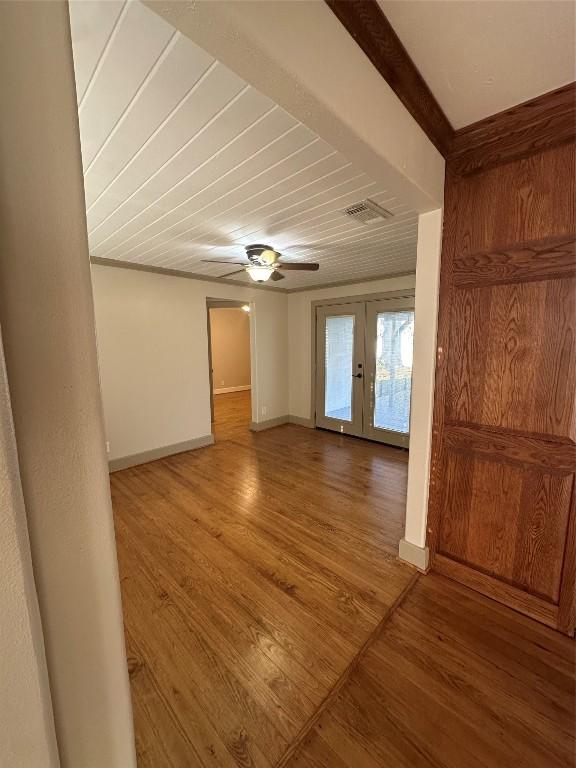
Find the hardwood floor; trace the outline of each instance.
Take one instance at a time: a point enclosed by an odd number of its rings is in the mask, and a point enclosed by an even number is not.
[[[246,436],[249,431],[251,420],[251,391],[241,391],[239,392],[219,394],[214,396],[214,419],[213,428],[216,441],[237,437]]]
[[[574,641],[443,577],[430,575],[421,577],[383,627],[342,688],[331,699],[313,728],[285,766],[289,768],[506,768],[570,768],[574,766]]]
[[[396,559],[397,543],[403,532],[407,453],[341,435],[289,425],[254,434],[249,431],[249,393],[216,396],[215,446],[114,473],[111,477],[139,768],[228,768],[253,766],[257,768],[373,768],[377,766],[535,766],[567,765],[570,731],[571,681],[571,641],[438,577],[421,577]],[[555,762],[537,762],[547,749]]]
[[[216,397],[216,445],[112,474],[111,480],[140,766],[275,766],[415,573],[397,560],[394,548],[402,532],[407,462],[404,452],[337,435],[289,425],[255,434],[248,431],[232,402],[247,403],[246,393]]]

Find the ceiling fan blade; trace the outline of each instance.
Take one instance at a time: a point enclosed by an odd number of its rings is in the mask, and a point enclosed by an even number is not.
[[[285,279],[285,276],[276,271],[274,271],[270,276],[269,280],[273,281],[277,281],[280,280]]]
[[[318,263],[294,262],[285,263],[281,262],[276,265],[279,269],[290,270],[295,270],[316,271],[320,268]]]
[[[232,272],[216,276],[219,278],[225,278],[241,273],[245,273],[245,269],[239,269],[241,270],[236,270]]]
[[[230,260],[210,259],[202,259],[201,262],[204,263],[214,263],[231,264],[235,264],[249,266],[251,262],[243,261]]]

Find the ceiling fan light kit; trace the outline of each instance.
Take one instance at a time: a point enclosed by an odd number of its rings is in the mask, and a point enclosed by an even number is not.
[[[240,265],[241,269],[219,276],[225,278],[245,271],[254,282],[263,283],[269,280],[276,281],[285,279],[279,270],[293,270],[316,271],[320,268],[318,263],[302,262],[280,262],[282,255],[268,245],[258,244],[245,246],[247,262],[213,259],[201,260],[206,263],[223,263]]]
[[[266,282],[270,277],[274,271],[274,267],[265,265],[251,265],[246,267],[246,271],[252,280],[259,283]]]

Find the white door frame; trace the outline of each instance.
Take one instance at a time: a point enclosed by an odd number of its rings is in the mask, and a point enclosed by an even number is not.
[[[317,424],[317,416],[316,393],[317,388],[316,377],[317,353],[317,308],[350,304],[361,302],[368,302],[395,299],[410,299],[414,302],[415,288],[407,288],[394,291],[373,293],[373,294],[352,295],[348,296],[326,299],[315,300],[311,302],[311,380],[310,384],[311,388],[311,419],[314,426],[321,426]]]
[[[210,309],[227,308],[241,308],[247,305],[250,307],[249,315],[250,337],[250,364],[251,380],[250,385],[251,399],[252,423],[255,421],[254,414],[257,413],[256,405],[258,401],[258,382],[256,360],[255,317],[255,302],[251,301],[235,299],[220,299],[212,297],[206,297],[206,314],[208,345],[207,353],[208,355],[208,370],[210,401],[211,421],[211,433],[214,434],[214,414],[211,337],[210,314]]]

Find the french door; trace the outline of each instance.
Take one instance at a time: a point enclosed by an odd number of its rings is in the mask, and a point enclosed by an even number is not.
[[[316,426],[403,447],[409,447],[409,432],[414,316],[413,298],[403,297],[316,307]]]

